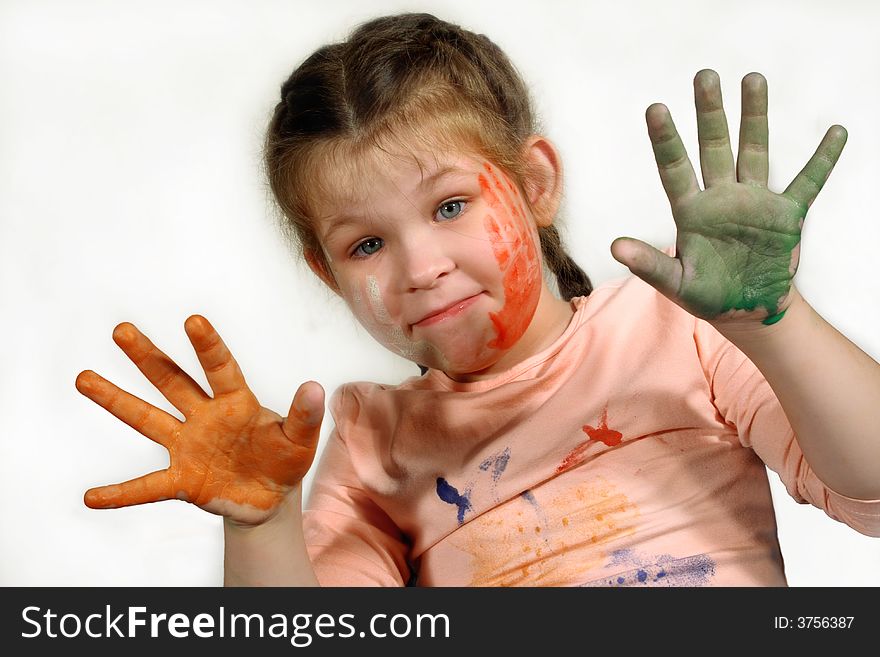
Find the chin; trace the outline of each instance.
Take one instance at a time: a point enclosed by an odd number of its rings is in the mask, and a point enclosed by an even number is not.
[[[387,349],[418,365],[442,371],[453,377],[461,377],[476,376],[495,365],[508,351],[510,347],[501,349],[488,346],[496,337],[495,327],[488,321],[479,326],[469,326],[458,323],[434,330],[430,340],[421,340],[401,339],[401,331],[372,333]]]
[[[476,376],[495,365],[501,358],[505,352],[481,346],[480,353],[462,354],[444,354],[440,355],[432,354],[433,357],[424,359],[428,362],[420,362],[419,364],[435,369],[443,371],[452,378]]]

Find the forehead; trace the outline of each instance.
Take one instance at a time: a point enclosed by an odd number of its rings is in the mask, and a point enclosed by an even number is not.
[[[365,143],[343,140],[323,144],[314,152],[308,171],[309,202],[316,219],[334,214],[341,208],[362,202],[378,190],[408,192],[430,179],[448,171],[476,169],[485,158],[472,143],[443,138],[431,132],[417,136],[409,135],[398,137],[392,135]]]

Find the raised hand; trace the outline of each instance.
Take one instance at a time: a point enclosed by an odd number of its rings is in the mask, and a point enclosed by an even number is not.
[[[121,323],[113,332],[114,341],[173,406],[185,416],[184,422],[121,389],[89,369],[77,376],[76,389],[137,431],[167,448],[170,458],[169,467],[119,484],[92,488],[85,493],[85,504],[93,508],[112,508],[178,498],[247,526],[259,524],[272,517],[285,495],[299,484],[314,459],[324,408],[324,391],[315,381],[302,384],[295,395],[287,419],[261,406],[247,385],[237,362],[207,319],[194,314],[184,324],[214,394],[211,398],[201,387],[131,323]]]
[[[694,80],[701,167],[705,189],[701,191],[693,168],[666,106],[658,103],[647,108],[646,119],[658,169],[677,227],[676,256],[670,257],[647,244],[631,238],[618,238],[612,245],[612,255],[634,273],[694,315],[712,321],[742,320],[770,324],[781,319],[792,300],[792,279],[798,266],[801,234],[805,216],[838,159],[848,136],[843,126],[831,126],[806,166],[780,195],[767,189],[768,165],[767,82],[761,74],[751,72],[742,79],[742,114],[738,156],[735,167],[721,95],[719,75],[712,70],[701,70]]]

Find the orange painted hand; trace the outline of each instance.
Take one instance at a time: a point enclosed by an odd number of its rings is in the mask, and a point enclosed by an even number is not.
[[[261,406],[248,386],[239,367],[219,335],[205,318],[194,314],[184,325],[215,396],[208,396],[198,384],[129,322],[116,326],[112,338],[166,399],[186,417],[184,422],[121,389],[89,369],[77,376],[76,389],[142,434],[167,448],[170,456],[170,467],[118,484],[92,488],[85,493],[84,503],[91,508],[113,508],[178,498],[242,524],[257,525],[271,518],[285,496],[299,485],[314,459],[324,408],[324,391],[318,383],[306,382],[296,391],[287,419]]]

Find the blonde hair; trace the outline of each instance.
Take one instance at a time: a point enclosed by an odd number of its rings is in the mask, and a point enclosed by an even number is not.
[[[283,226],[288,236],[329,271],[313,225],[317,200],[332,191],[320,174],[330,161],[343,162],[372,147],[382,147],[390,141],[421,140],[436,147],[438,137],[448,146],[466,144],[504,170],[521,186],[534,172],[528,170],[523,151],[525,140],[536,132],[535,120],[526,86],[506,55],[489,39],[427,14],[401,14],[374,19],[358,27],[346,41],[321,47],[305,60],[281,86],[281,96],[267,129],[264,152],[266,173],[274,196],[284,216]],[[589,278],[565,251],[555,225],[539,228],[542,251],[547,268],[555,275],[560,294],[566,299],[587,295],[593,290]]]

